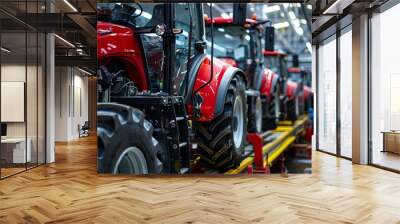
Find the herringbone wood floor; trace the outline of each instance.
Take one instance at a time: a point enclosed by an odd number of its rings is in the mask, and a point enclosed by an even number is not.
[[[132,177],[97,175],[96,170],[96,147],[94,138],[89,138],[79,142],[57,145],[57,163],[43,166],[19,175],[0,181],[0,223],[37,223],[41,222],[62,223],[270,223],[400,223],[400,175],[384,171],[373,167],[353,165],[348,161],[317,152],[313,153],[313,175],[290,175],[287,179],[278,175],[241,176],[163,177]]]

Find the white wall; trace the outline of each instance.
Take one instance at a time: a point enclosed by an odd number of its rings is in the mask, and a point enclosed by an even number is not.
[[[70,67],[56,67],[56,75],[55,108],[55,124],[56,128],[55,141],[70,141],[79,138],[78,125],[83,125],[88,119],[88,78],[81,72],[78,69]]]
[[[26,68],[24,63],[23,65],[17,64],[3,64],[1,67],[1,81],[6,81],[4,82],[11,81],[26,82],[25,78],[26,74]],[[11,122],[7,123],[7,136],[10,137],[25,137],[25,129],[26,123],[24,122]],[[7,108],[1,108],[1,110],[7,110]],[[30,69],[28,66],[28,70],[32,69],[32,66]],[[28,94],[28,96],[34,94]],[[29,118],[28,116],[28,120],[30,120]],[[35,94],[36,96],[36,91]]]

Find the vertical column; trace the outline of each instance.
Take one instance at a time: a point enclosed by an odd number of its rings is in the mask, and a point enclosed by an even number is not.
[[[352,145],[353,149],[352,154],[353,162],[359,164],[368,164],[368,88],[368,46],[368,15],[361,15],[360,17],[353,19],[352,30],[353,28],[352,43],[352,71],[353,75],[352,82],[352,92],[353,98],[352,105],[353,109],[352,114]]]
[[[316,115],[317,108],[316,104],[317,94],[316,88],[317,82],[316,77],[317,79],[317,47],[316,45],[312,45],[312,90],[314,93],[313,103],[314,107],[314,113],[313,129],[314,131],[312,139],[312,149],[315,150],[317,149],[316,139],[317,141],[316,135],[317,131],[316,126],[316,120],[317,113]]]
[[[48,33],[46,36],[46,97],[46,163],[51,163],[55,161],[55,146],[54,142],[55,130],[55,45],[54,34]],[[54,12],[54,7],[51,1],[46,1],[46,12]]]
[[[337,26],[336,37],[336,154],[337,156],[341,156],[341,87],[340,89],[341,83],[341,70],[340,53],[341,55],[340,48],[340,39],[341,33],[340,28],[341,27]]]

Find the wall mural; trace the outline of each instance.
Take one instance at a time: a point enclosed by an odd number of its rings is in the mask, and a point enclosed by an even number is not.
[[[310,72],[301,67],[296,53],[275,49],[274,42],[280,41],[275,34],[285,32],[289,26],[266,18],[267,13],[276,12],[280,19],[280,13],[288,13],[295,29],[294,34],[305,38],[303,49],[307,51],[311,35],[304,27],[307,22],[303,8],[311,14],[310,6],[298,4],[256,4],[218,4],[177,3],[173,4],[155,3],[98,3],[97,39],[98,43],[98,119],[97,123],[98,145],[98,172],[117,174],[187,174],[191,173],[220,174],[229,174],[269,172],[311,172],[311,149],[313,102]]]

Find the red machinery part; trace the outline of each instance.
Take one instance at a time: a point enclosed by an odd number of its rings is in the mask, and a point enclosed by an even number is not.
[[[200,110],[202,116],[196,120],[201,122],[205,121],[210,121],[214,118],[215,114],[215,107],[216,109],[218,91],[220,90],[220,85],[223,78],[226,74],[227,70],[233,68],[232,66],[226,63],[219,59],[214,58],[213,63],[214,61],[213,70],[213,74],[211,82],[199,91],[197,93],[203,98],[203,102]],[[205,83],[210,80],[211,60],[211,56],[206,56],[203,60],[197,73],[196,81],[193,88],[193,92],[195,92]],[[190,103],[187,107],[189,114],[192,114],[193,110],[193,105]]]
[[[276,84],[278,80],[279,76],[269,69],[264,69],[264,71],[261,82],[261,86],[260,91],[261,95],[265,95],[269,97],[273,94],[273,88]]]
[[[140,91],[148,90],[149,86],[147,76],[145,71],[144,62],[141,48],[132,28],[127,27],[111,23],[101,22],[97,22],[97,56],[99,64],[106,65],[112,60],[119,60],[123,63],[131,80],[133,80],[138,87]]]
[[[218,58],[228,64],[233,66],[236,67],[237,67],[237,63],[235,59],[231,58]]]
[[[293,99],[294,98],[295,98],[299,91],[299,85],[297,83],[290,80],[288,80],[286,84],[286,94],[289,100]]]
[[[308,86],[304,85],[303,90],[304,96],[303,94],[304,98],[305,99],[309,99],[307,98],[313,95],[313,93],[312,89]]]
[[[254,168],[253,166],[248,168],[248,173],[270,173],[269,166],[265,166],[264,164],[263,149],[264,141],[263,143],[263,138],[260,134],[254,133],[251,133],[247,134],[247,140],[252,146],[253,144],[254,158]],[[267,161],[268,159],[268,153],[267,155]]]

